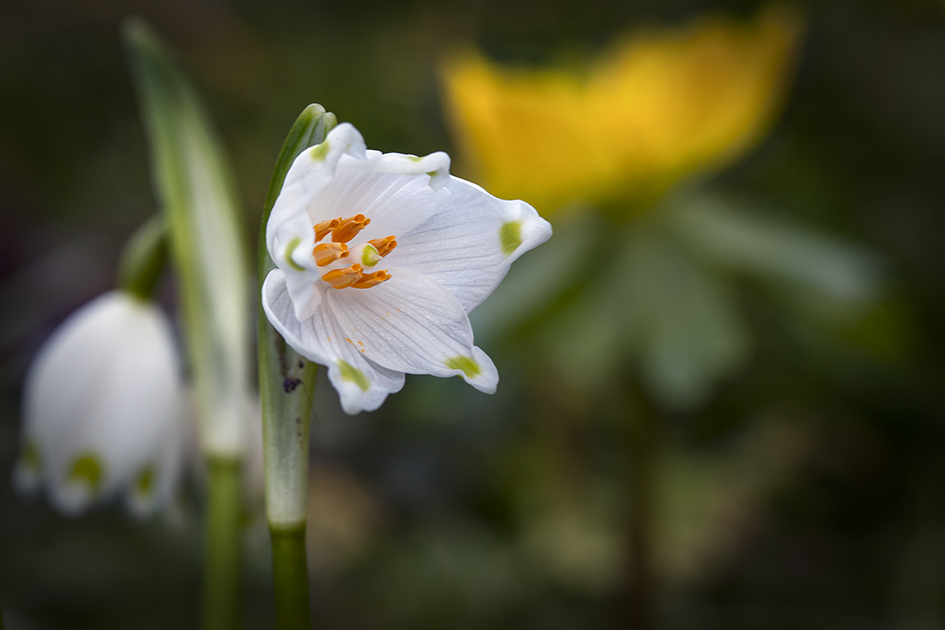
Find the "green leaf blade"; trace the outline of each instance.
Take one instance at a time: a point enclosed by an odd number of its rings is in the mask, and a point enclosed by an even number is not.
[[[168,222],[172,252],[180,283],[185,333],[206,449],[218,455],[240,456],[242,449],[243,419],[248,398],[250,343],[249,334],[250,278],[230,170],[221,145],[197,95],[174,59],[146,24],[133,18],[124,25],[123,31],[145,121],[151,153],[155,194]]]

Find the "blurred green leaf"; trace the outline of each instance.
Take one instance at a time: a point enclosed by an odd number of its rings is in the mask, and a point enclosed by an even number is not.
[[[157,199],[168,219],[171,243],[181,288],[185,330],[194,381],[199,416],[203,424],[205,449],[218,455],[239,455],[242,447],[243,415],[248,394],[250,343],[250,284],[237,206],[224,153],[194,90],[155,34],[140,19],[127,21],[123,32],[135,76],[151,148],[153,177]]]
[[[469,315],[479,340],[489,339],[534,318],[550,305],[567,287],[579,281],[585,270],[581,265],[574,262],[589,259],[602,229],[599,218],[595,215],[574,213],[555,224],[555,234],[551,245],[534,249],[518,260],[490,297]]]
[[[622,267],[629,308],[634,324],[627,332],[631,349],[639,360],[644,382],[663,408],[678,410],[690,409],[705,402],[715,384],[744,365],[751,348],[750,333],[741,315],[732,289],[725,280],[690,259],[656,227],[646,227],[635,231],[629,236]]]
[[[814,290],[824,297],[851,304],[861,304],[875,298],[881,278],[881,265],[878,258],[863,248],[834,239],[802,226],[765,216],[758,208],[747,210],[721,198],[701,195],[677,199],[669,211],[668,220],[681,241],[707,260],[732,270],[778,280],[787,280],[798,285],[804,290]]]
[[[626,379],[625,368],[633,363],[640,369],[644,384],[661,407],[668,410],[689,410],[705,402],[718,381],[728,377],[746,363],[751,347],[750,333],[742,318],[731,286],[726,279],[692,259],[671,237],[662,221],[630,223],[615,230],[613,226],[597,225],[588,240],[598,245],[566,258],[580,280],[576,294],[562,304],[551,305],[556,309],[540,327],[538,333],[565,377],[587,391],[601,391]]]

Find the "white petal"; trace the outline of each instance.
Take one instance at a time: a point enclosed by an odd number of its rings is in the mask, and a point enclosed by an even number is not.
[[[548,240],[552,232],[550,224],[539,216],[533,207],[522,201],[507,201],[498,199],[474,184],[452,177],[447,187],[451,195],[439,213],[410,233],[398,234],[398,247],[387,258],[391,266],[412,268],[438,281],[455,295],[467,313],[489,296],[506,274],[512,262],[525,252]]]
[[[493,392],[498,381],[498,375],[494,365],[483,352],[473,345],[473,334],[466,314],[461,305],[449,291],[437,282],[411,269],[391,267],[391,280],[369,289],[349,289],[327,292],[325,305],[339,323],[345,342],[376,364],[400,372],[435,375],[442,377],[458,375],[482,391]]]
[[[314,146],[302,152],[294,161],[288,172],[267,224],[267,245],[273,260],[277,260],[276,251],[277,240],[284,240],[283,246],[289,242],[296,234],[281,234],[284,225],[304,214],[312,199],[326,186],[332,181],[337,164],[343,155],[364,156],[364,142],[359,132],[350,124],[342,123],[333,128],[327,135],[323,143]],[[307,227],[311,231],[312,223]]]
[[[74,513],[84,508],[94,499],[106,497],[128,482],[133,469],[152,459],[163,447],[165,434],[180,421],[182,394],[179,361],[169,323],[163,313],[154,306],[120,292],[112,292],[93,301],[65,323],[40,352],[27,380],[24,408],[27,438],[37,445],[44,474],[53,502],[64,511]],[[87,456],[97,461],[100,475],[96,489],[71,475],[76,461]]]
[[[267,224],[267,245],[273,259],[278,265],[280,252],[296,237],[301,237],[299,218],[304,215],[308,218],[307,230],[320,221],[362,212],[382,224],[386,223],[385,216],[399,217],[404,209],[410,210],[402,221],[419,212],[419,220],[424,219],[425,211],[407,204],[428,203],[413,196],[420,188],[426,188],[430,198],[444,200],[449,193],[436,194],[448,180],[449,157],[445,153],[437,152],[421,158],[397,153],[384,154],[374,151],[365,151],[362,137],[352,125],[343,122],[330,131],[324,142],[301,153],[290,168]],[[393,223],[389,228],[405,228]]]
[[[404,374],[385,370],[365,359],[354,358],[353,363],[341,360],[329,365],[328,378],[338,393],[343,410],[351,416],[364,411],[373,411],[379,408],[390,393],[395,393],[402,389],[404,382]],[[377,376],[386,374],[382,382]]]
[[[425,165],[425,161],[442,154],[434,154],[415,161],[398,154],[380,154],[369,150],[368,155],[377,155],[376,159],[360,160],[347,156],[339,161],[337,170],[331,182],[310,202],[308,215],[314,222],[339,217],[349,217],[361,212],[372,220],[357,238],[358,242],[392,235],[398,236],[413,230],[439,211],[451,194],[446,189],[433,189],[431,176],[424,170],[436,164]]]
[[[396,153],[389,153],[385,154],[378,151],[369,150],[365,153],[367,160],[360,166],[354,166],[366,171],[392,173],[407,175],[416,175],[425,174],[429,176],[429,184],[434,190],[438,190],[447,184],[450,178],[449,174],[450,158],[445,152],[435,152],[423,157]]]
[[[339,393],[344,410],[352,415],[363,410],[370,411],[377,409],[390,393],[396,393],[404,386],[404,373],[386,369],[366,359],[345,339],[337,321],[324,302],[309,319],[301,320],[297,319],[286,287],[284,275],[278,270],[273,270],[267,277],[263,285],[262,302],[268,319],[292,348],[305,357],[329,368],[329,379]]]
[[[149,516],[165,505],[172,496],[177,486],[182,470],[182,462],[184,447],[182,427],[172,427],[168,434],[162,439],[163,449],[154,459],[139,467],[133,474],[125,490],[125,506],[132,515],[140,518]],[[144,476],[149,476],[148,482],[144,482]]]
[[[360,241],[408,232],[437,212],[451,194],[442,187],[448,179],[449,158],[444,152],[421,157],[365,151],[363,140],[355,128],[345,123],[334,128],[322,143],[303,152],[293,162],[267,224],[267,247],[274,262],[284,273],[297,318],[303,321],[311,316],[321,299],[321,293],[315,286],[323,271],[318,268],[311,253],[315,244],[313,226],[320,221],[362,213],[371,218],[371,224],[361,233]]]
[[[316,196],[332,182],[339,161],[346,155],[364,157],[364,140],[352,125],[343,123],[331,130],[323,142],[304,151],[296,158],[288,172],[267,224],[267,247],[273,261],[286,275],[289,291],[292,296],[298,318],[303,319],[311,315],[320,300],[320,294],[313,286],[321,274],[311,254],[315,244],[314,223],[307,210]]]

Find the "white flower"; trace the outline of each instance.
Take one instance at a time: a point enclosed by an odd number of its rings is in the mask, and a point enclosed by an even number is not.
[[[265,280],[261,299],[268,319],[298,353],[329,368],[329,376],[348,414],[377,409],[389,394],[401,390],[405,373],[459,376],[481,391],[494,393],[499,378],[492,360],[474,344],[468,313],[490,295],[518,256],[549,239],[552,227],[526,202],[498,200],[476,185],[449,175],[449,157],[442,151],[422,157],[366,151],[362,137],[351,124],[339,124],[322,143],[301,153],[291,167],[268,221],[266,238],[269,252],[278,267]]]
[[[21,491],[34,492],[45,486],[54,505],[65,514],[77,514],[93,504],[121,493],[130,512],[140,516],[151,512],[169,497],[176,483],[181,459],[181,419],[184,393],[177,350],[169,322],[157,306],[120,290],[99,297],[72,315],[42,347],[28,373],[25,385],[23,451],[14,471],[14,485]]]

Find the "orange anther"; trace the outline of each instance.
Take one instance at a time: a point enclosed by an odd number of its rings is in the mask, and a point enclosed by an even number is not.
[[[391,275],[385,270],[378,270],[378,271],[362,275],[362,277],[351,285],[353,288],[364,289],[370,288],[375,286],[390,279]]]
[[[341,217],[339,217],[334,219],[322,221],[314,225],[315,235],[315,241],[317,242],[324,238],[327,234],[336,229],[341,225]]]
[[[369,243],[377,249],[379,255],[383,257],[390,253],[397,245],[396,237],[392,235],[383,238],[370,240]]]
[[[322,275],[322,279],[336,289],[342,289],[351,286],[362,278],[362,266],[359,264],[355,264],[349,267],[330,271]]]
[[[325,266],[337,260],[348,256],[348,246],[343,243],[319,243],[313,250],[313,255],[317,266]]]
[[[365,227],[372,221],[363,214],[360,213],[352,217],[342,220],[340,225],[332,230],[332,241],[337,242],[346,243],[352,239]]]

